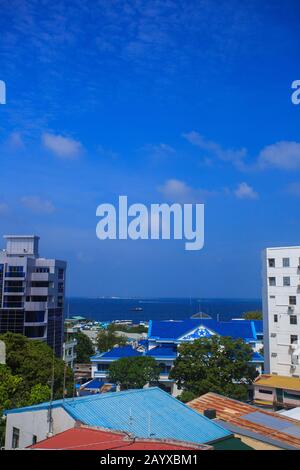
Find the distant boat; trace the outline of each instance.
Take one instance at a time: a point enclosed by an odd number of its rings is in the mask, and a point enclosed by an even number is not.
[[[141,307],[134,307],[129,310],[133,311],[137,311],[138,312],[139,311],[143,311],[143,308]]]

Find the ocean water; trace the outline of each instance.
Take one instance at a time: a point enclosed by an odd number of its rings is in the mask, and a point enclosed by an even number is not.
[[[66,302],[69,306],[69,312],[66,316],[80,315],[90,319],[101,321],[124,320],[142,321],[155,320],[178,320],[190,318],[194,314],[200,311],[209,315],[213,318],[224,321],[236,318],[242,317],[244,312],[251,310],[262,310],[261,299],[222,299],[170,298],[140,299],[98,298],[94,299],[90,298],[69,298]],[[142,308],[141,311],[132,310],[136,308]]]

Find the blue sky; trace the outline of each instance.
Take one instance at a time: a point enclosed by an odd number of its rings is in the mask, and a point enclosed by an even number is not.
[[[0,190],[0,233],[35,233],[41,236],[40,248],[43,255],[68,260],[68,294],[77,296],[160,296],[235,297],[259,297],[261,285],[261,251],[265,246],[299,244],[300,164],[300,107],[291,103],[291,83],[300,77],[298,54],[300,45],[299,22],[299,6],[297,1],[221,0],[176,1],[170,0],[139,1],[77,0],[68,1],[2,0],[0,22],[0,77],[7,85],[7,104],[0,106],[1,185]],[[119,194],[128,194],[129,203],[205,202],[205,247],[199,252],[186,252],[182,241],[101,241],[96,238],[96,207],[103,202],[115,203]]]

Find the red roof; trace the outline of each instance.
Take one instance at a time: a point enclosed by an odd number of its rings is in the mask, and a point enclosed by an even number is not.
[[[211,446],[191,443],[173,440],[153,439],[144,439],[138,438],[134,440],[124,433],[116,432],[84,426],[80,426],[65,431],[29,447],[30,449],[47,450],[124,450],[210,450]]]

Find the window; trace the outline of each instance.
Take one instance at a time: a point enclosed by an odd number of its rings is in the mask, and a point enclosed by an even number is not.
[[[259,391],[259,393],[267,394],[271,395],[274,393],[270,390],[262,389],[257,390]]]
[[[297,343],[298,341],[298,336],[296,335],[291,335],[290,338],[290,343],[293,344]]]
[[[36,273],[49,273],[49,268],[47,267],[36,267],[34,271]]]
[[[299,395],[285,391],[284,392],[284,397],[287,398],[296,400],[300,400],[300,395]]]
[[[274,258],[270,258],[269,257],[268,262],[269,267],[275,267],[275,259]]]
[[[32,440],[32,445],[35,445],[37,442],[37,436],[35,435],[33,435]]]
[[[289,296],[289,305],[296,305],[296,296]]]
[[[290,324],[293,325],[297,325],[297,316],[295,315],[290,315]]]
[[[19,447],[19,438],[20,430],[17,428],[13,427],[12,436],[12,448],[15,449]]]
[[[269,277],[269,286],[276,286],[276,278],[274,277]]]
[[[289,267],[290,265],[290,259],[288,258],[283,258],[282,263],[283,267]]]
[[[276,313],[274,316],[274,322],[277,323],[278,321],[278,316]]]
[[[290,286],[290,277],[283,277],[283,286]]]

